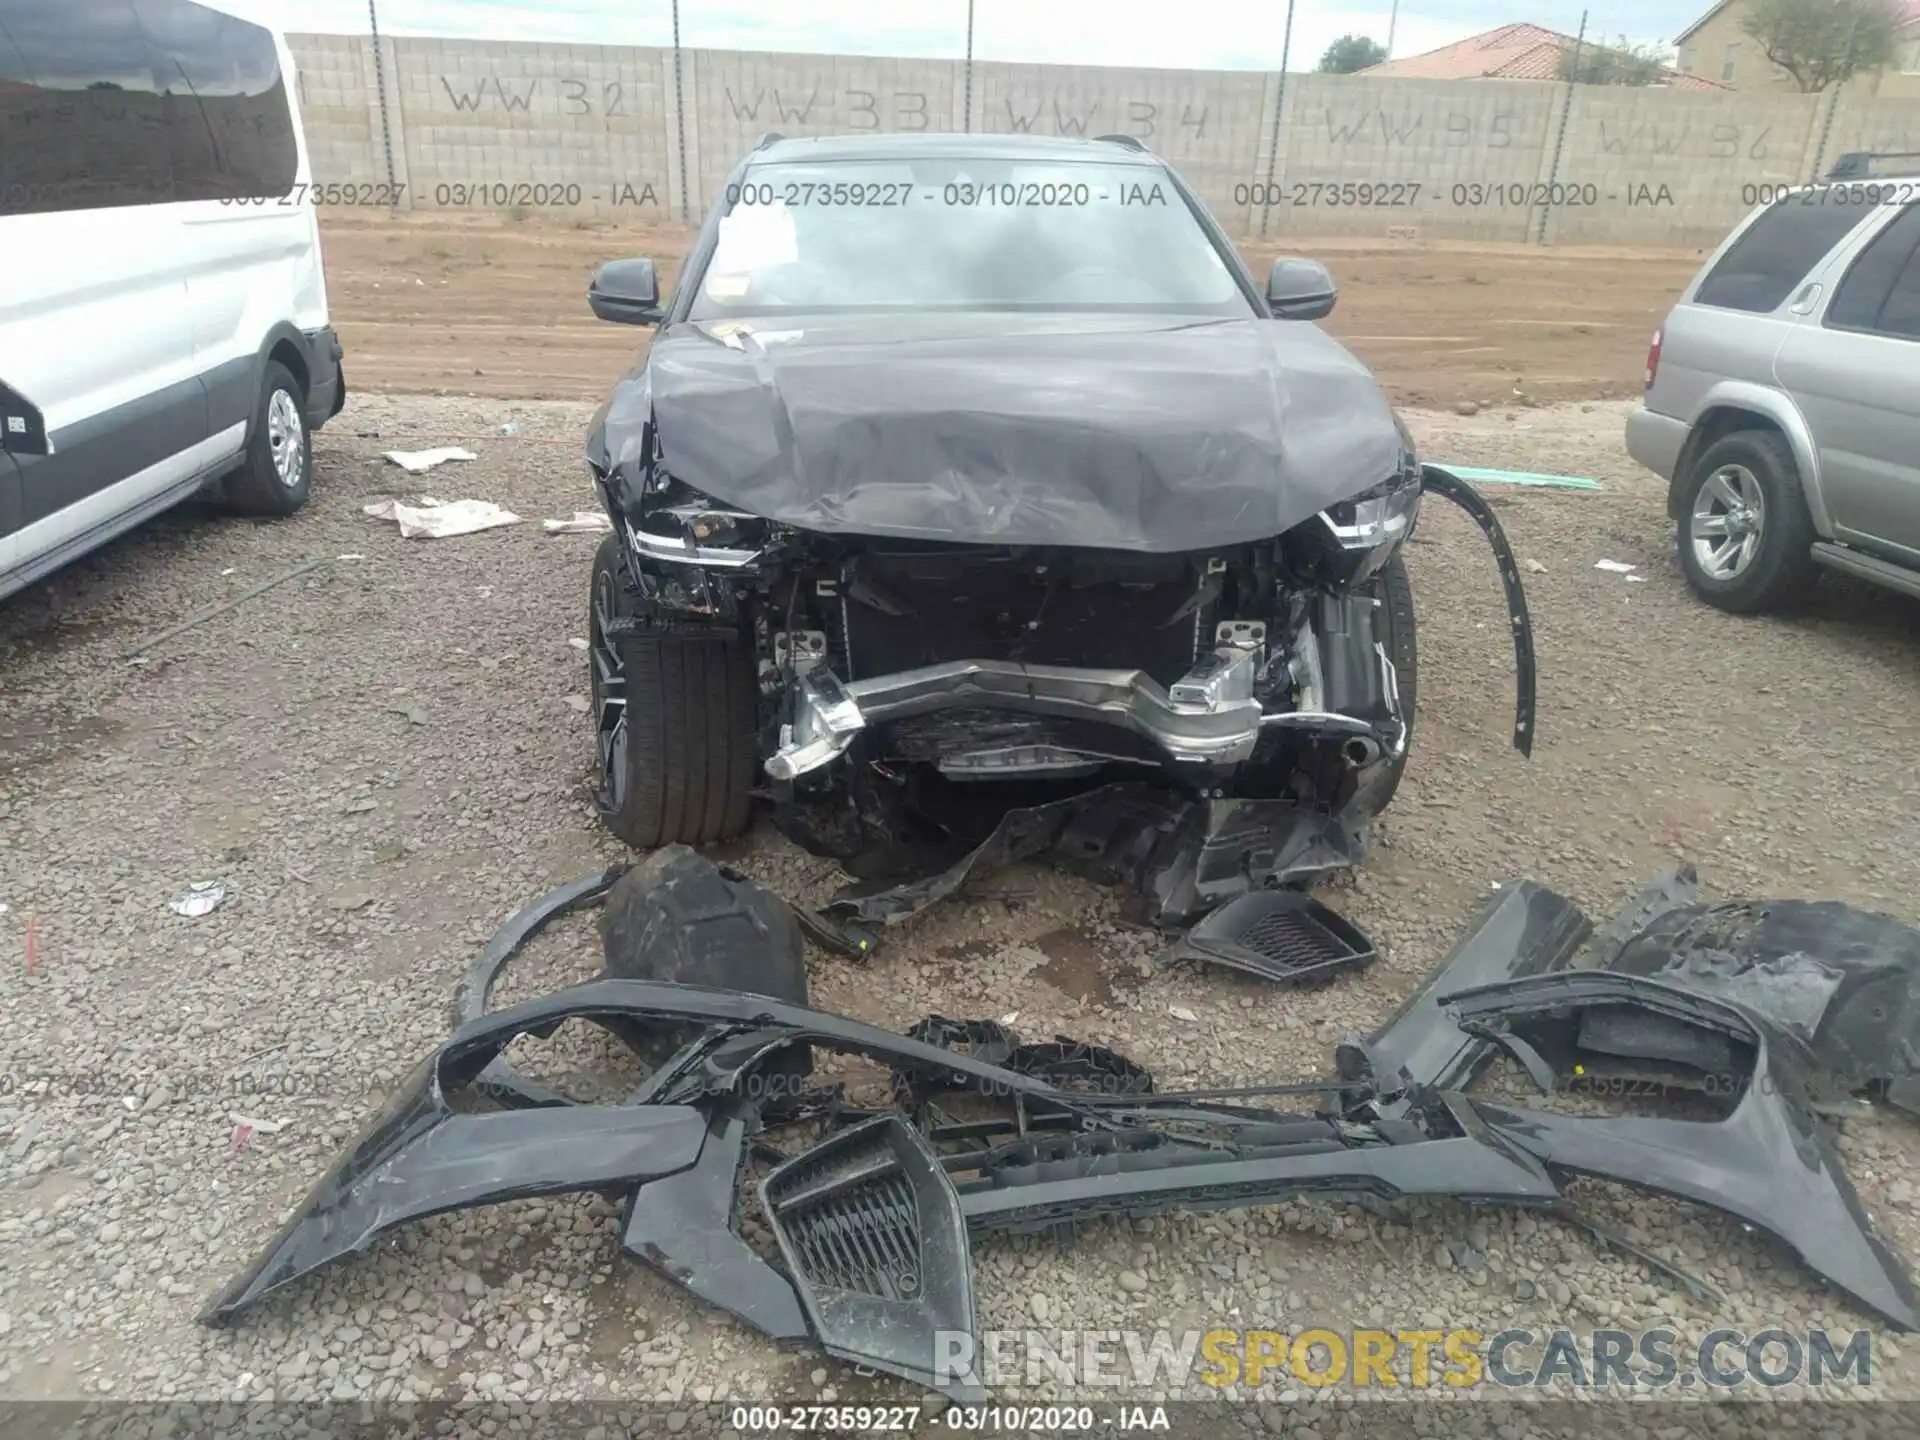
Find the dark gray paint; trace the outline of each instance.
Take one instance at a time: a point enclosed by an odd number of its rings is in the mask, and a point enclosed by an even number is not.
[[[22,496],[21,483],[17,465],[10,454],[0,451],[0,539],[8,536],[21,528]]]
[[[52,455],[17,457],[23,479],[23,526],[32,524],[117,483],[208,438],[207,392],[201,378],[193,377],[65,427],[50,435]]]
[[[207,435],[216,434],[237,423],[247,424],[250,430],[259,410],[262,392],[261,373],[264,367],[264,356],[241,356],[216,366],[201,375],[207,406]]]
[[[1300,323],[1118,314],[795,315],[774,320],[673,325],[653,343],[645,373],[620,382],[604,414],[605,443],[615,462],[640,467],[645,424],[655,421],[668,472],[717,500],[807,531],[988,543],[1075,546],[1162,553],[1208,549],[1278,535],[1332,504],[1391,478],[1403,459],[1399,433],[1384,394],[1362,364],[1319,329]],[[786,332],[763,344],[752,332]]]

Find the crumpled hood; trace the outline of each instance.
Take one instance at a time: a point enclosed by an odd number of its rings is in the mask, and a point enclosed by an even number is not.
[[[770,519],[813,531],[1021,545],[1063,545],[1154,552],[1194,551],[1273,536],[1392,475],[1402,446],[1387,400],[1365,367],[1314,325],[1299,322],[1002,314],[817,318],[716,322],[681,326],[656,341],[646,364],[651,406],[668,472],[713,498]],[[606,412],[608,450],[615,460],[638,459],[644,408],[615,400]]]

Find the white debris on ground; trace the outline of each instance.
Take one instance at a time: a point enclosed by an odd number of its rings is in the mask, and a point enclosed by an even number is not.
[[[616,1252],[617,1203],[567,1195],[423,1221],[269,1300],[227,1332],[194,1324],[201,1303],[247,1264],[405,1074],[444,1037],[453,986],[496,925],[538,892],[627,857],[592,818],[593,721],[574,712],[589,660],[568,643],[586,613],[591,546],[552,546],[531,526],[484,546],[381,548],[183,634],[151,668],[109,663],[157,614],[190,613],[228,565],[265,575],[310,555],[354,550],[392,471],[364,427],[408,434],[484,434],[497,402],[364,396],[316,437],[314,502],[294,520],[262,527],[197,514],[150,526],[0,606],[0,893],[39,916],[37,964],[20,965],[21,925],[0,926],[0,1040],[16,1083],[0,1092],[0,1392],[14,1399],[648,1399],[666,1430],[709,1399],[920,1398],[810,1351],[779,1349]],[[1531,874],[1603,917],[1676,858],[1695,861],[1715,894],[1828,896],[1920,920],[1920,849],[1909,717],[1920,710],[1913,604],[1848,582],[1825,584],[1791,622],[1731,617],[1698,603],[1679,577],[1662,487],[1621,452],[1623,405],[1530,408],[1523,439],[1504,415],[1408,415],[1423,448],[1474,462],[1604,478],[1605,493],[1504,492],[1493,499],[1517,549],[1550,567],[1528,577],[1540,651],[1540,744],[1531,763],[1511,751],[1512,662],[1498,578],[1479,532],[1445,506],[1428,507],[1408,554],[1421,625],[1419,719],[1410,771],[1363,870],[1321,894],[1377,942],[1379,962],[1324,987],[1290,992],[1235,973],[1156,971],[1157,941],[1120,925],[1113,892],[1030,866],[899,928],[867,965],[811,955],[813,1002],[898,1029],[925,1015],[1017,1015],[1028,1039],[1068,1034],[1121,1050],[1172,1085],[1232,1085],[1321,1074],[1337,1041],[1378,1024],[1439,962],[1494,879]],[[974,1254],[980,1326],[1026,1330],[1241,1328],[1599,1328],[1873,1330],[1873,1394],[1919,1395],[1910,1347],[1730,1216],[1584,1183],[1579,1208],[1725,1292],[1711,1305],[1554,1218],[1428,1203],[1381,1211],[1324,1202],[1085,1224],[1072,1250],[1043,1237],[993,1239]],[[1920,1122],[1875,1107],[1839,1121],[1840,1147],[1864,1204],[1910,1254],[1920,1254]],[[466,473],[501,505],[544,516],[595,503],[576,450],[561,444],[498,446]],[[534,944],[506,999],[585,977],[599,964],[591,916],[574,916]],[[1371,1406],[1280,1378],[1259,1393],[1298,1435],[1372,1434]],[[785,894],[824,899],[834,871],[761,827],[727,857]],[[149,896],[177,893],[182,873],[213,874],[244,899],[188,924],[156,924]],[[1649,579],[1598,604],[1582,573],[1597,537]],[[1622,1440],[1727,1432],[1675,1404],[1614,1427]],[[529,435],[581,435],[592,407],[526,404],[515,408]],[[608,1064],[612,1047],[567,1027],[551,1041],[555,1059]],[[1487,1433],[1527,1429],[1504,1405]]]
[[[472,461],[478,458],[475,453],[462,447],[441,447],[420,451],[385,451],[385,458],[411,473],[419,473],[429,470],[449,461]]]
[[[227,898],[227,891],[214,880],[192,882],[183,895],[169,902],[169,908],[173,913],[188,918],[198,918],[210,913],[221,905]]]
[[[363,505],[362,512],[372,518],[397,521],[401,538],[447,538],[520,523],[521,517],[492,502],[473,499],[446,502],[424,495],[416,505],[389,499]]]

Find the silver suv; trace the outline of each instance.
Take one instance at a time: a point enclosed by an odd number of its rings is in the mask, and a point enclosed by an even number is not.
[[[1750,214],[1707,261],[1654,335],[1648,354],[1643,406],[1627,420],[1626,441],[1633,458],[1670,481],[1669,509],[1678,527],[1680,562],[1695,593],[1723,610],[1749,614],[1781,606],[1805,590],[1825,565],[1920,597],[1920,167],[1907,155],[1908,177],[1864,178],[1884,156],[1845,156],[1823,183],[1789,188]]]

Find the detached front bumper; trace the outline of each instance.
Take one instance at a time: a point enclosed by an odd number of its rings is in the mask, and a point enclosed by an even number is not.
[[[979,706],[1019,713],[1092,720],[1121,726],[1154,742],[1173,763],[1232,766],[1251,758],[1264,729],[1285,727],[1356,740],[1369,758],[1403,749],[1407,730],[1398,708],[1397,679],[1382,647],[1374,646],[1389,718],[1382,724],[1339,712],[1293,710],[1268,714],[1254,694],[1258,657],[1251,651],[1222,646],[1167,689],[1142,671],[1055,666],[969,658],[845,683],[822,666],[799,676],[794,685],[794,711],[765,767],[772,780],[785,783],[839,759],[868,725],[960,707]]]

